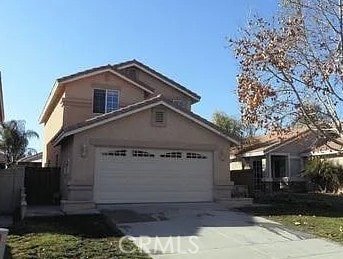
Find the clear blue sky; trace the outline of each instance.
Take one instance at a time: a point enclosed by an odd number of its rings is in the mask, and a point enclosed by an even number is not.
[[[37,131],[41,136],[40,141],[31,141],[31,146],[40,151],[43,137],[42,125],[39,125],[38,119],[50,91],[56,78],[96,66],[115,63],[135,58],[191,89],[203,97],[200,102],[192,110],[208,119],[215,110],[222,110],[235,117],[239,118],[239,108],[237,98],[235,94],[237,66],[232,53],[227,47],[226,37],[237,35],[238,28],[244,26],[247,18],[256,12],[269,17],[277,10],[277,0],[134,0],[99,0],[95,1],[79,0],[20,1],[2,0],[0,6],[0,69],[2,73],[6,119],[26,119],[26,127]]]

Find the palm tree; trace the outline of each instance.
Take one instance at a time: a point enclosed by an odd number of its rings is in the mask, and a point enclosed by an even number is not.
[[[34,131],[30,130],[25,130],[25,121],[18,120],[13,120],[6,122],[0,122],[0,149],[4,154],[6,158],[6,165],[9,166],[14,163],[19,159],[25,156],[29,152],[35,152],[35,150],[31,148],[28,148],[29,140],[32,138],[39,138],[39,134]]]

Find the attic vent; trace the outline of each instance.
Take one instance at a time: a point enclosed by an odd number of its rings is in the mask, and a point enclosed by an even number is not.
[[[155,122],[158,123],[164,123],[165,119],[165,117],[164,119],[165,115],[164,111],[156,111],[155,114]]]
[[[158,127],[165,127],[166,125],[167,116],[165,109],[164,109],[156,108],[158,109],[153,109],[152,116],[152,125]]]

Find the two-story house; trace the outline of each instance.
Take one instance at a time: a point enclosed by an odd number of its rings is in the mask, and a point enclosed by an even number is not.
[[[229,162],[227,151],[231,144],[238,144],[236,139],[223,133],[214,125],[191,111],[191,106],[201,100],[197,94],[138,61],[134,60],[118,64],[102,66],[57,79],[39,120],[44,124],[43,166],[61,166],[62,207],[66,212],[86,208],[93,208],[98,204],[126,203],[175,202],[202,202],[225,198],[230,199],[230,189],[232,185],[228,168]]]

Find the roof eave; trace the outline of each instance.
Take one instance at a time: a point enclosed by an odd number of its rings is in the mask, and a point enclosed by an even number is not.
[[[255,151],[251,152],[246,152],[241,155],[244,157],[252,157],[263,156],[265,155],[264,151],[258,151],[254,152]]]
[[[91,72],[83,75],[75,76],[75,78],[71,78],[63,79],[65,78],[60,78],[56,80],[52,90],[49,95],[49,97],[44,107],[39,119],[40,123],[45,123],[47,120],[49,115],[48,114],[48,110],[51,105],[52,102],[55,97],[57,89],[62,85],[68,83],[88,77],[100,74],[106,72],[110,72],[134,85],[151,94],[155,93],[151,90],[128,78],[110,67],[104,67],[104,68],[97,71]]]
[[[126,64],[116,67],[119,69],[123,69],[134,66],[140,69],[158,79],[171,86],[177,90],[188,96],[192,98],[193,102],[193,104],[199,102],[201,98],[200,96],[196,94],[192,94],[179,88],[179,87],[172,83],[167,81],[155,74],[148,70],[142,66],[136,63],[134,62],[136,61],[132,61],[131,63]]]
[[[58,87],[59,87],[59,83],[58,80],[56,80],[51,91],[47,100],[45,104],[42,112],[39,118],[39,122],[41,123],[45,123],[47,120],[46,116],[47,118],[48,109],[51,105],[51,103],[54,97]]]
[[[231,143],[238,145],[240,144],[239,141],[219,131],[213,127],[197,119],[177,108],[173,106],[162,100],[151,103],[140,108],[117,115],[92,124],[88,125],[66,132],[61,131],[55,138],[53,146],[57,146],[64,138],[78,133],[107,123],[127,116],[162,104],[168,108],[176,112],[197,123],[203,127],[206,128],[216,134],[225,139]]]

